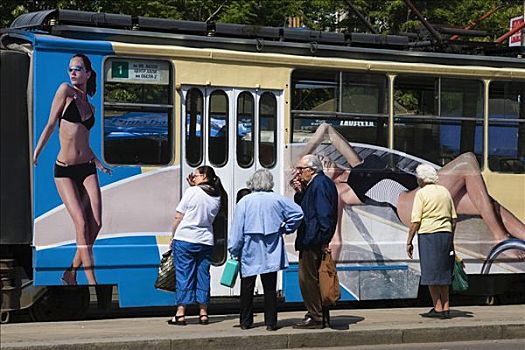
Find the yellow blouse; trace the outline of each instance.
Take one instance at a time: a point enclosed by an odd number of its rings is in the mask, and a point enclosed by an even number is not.
[[[416,193],[413,205],[411,217],[411,222],[420,222],[419,234],[438,232],[452,232],[452,219],[456,219],[457,216],[452,198],[448,190],[443,186],[435,184],[427,184]]]

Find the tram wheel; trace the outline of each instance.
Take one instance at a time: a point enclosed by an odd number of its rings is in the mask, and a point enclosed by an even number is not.
[[[80,287],[49,287],[44,295],[31,307],[30,312],[32,318],[36,321],[58,321],[83,319],[89,307],[90,297],[89,290],[87,286]]]

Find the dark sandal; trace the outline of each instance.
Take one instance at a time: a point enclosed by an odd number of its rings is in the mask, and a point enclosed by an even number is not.
[[[207,314],[203,314],[199,316],[199,324],[204,325],[210,324],[209,323],[209,318]]]
[[[443,312],[437,312],[433,307],[431,310],[425,313],[419,314],[423,317],[432,318],[441,318],[443,314],[441,313]]]
[[[178,315],[175,316],[175,321],[173,321],[173,319],[168,320],[167,323],[171,325],[175,325],[184,326],[186,325],[185,315],[176,316]]]

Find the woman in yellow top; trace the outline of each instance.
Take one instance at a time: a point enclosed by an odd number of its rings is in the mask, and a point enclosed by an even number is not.
[[[454,252],[453,239],[457,216],[452,198],[448,190],[443,186],[437,184],[438,178],[437,171],[431,166],[427,164],[421,164],[416,169],[417,182],[420,188],[416,193],[414,200],[406,249],[408,255],[412,260],[413,254],[413,247],[412,240],[417,232],[421,270],[421,285],[428,285],[434,307],[428,312],[421,315],[424,317],[430,317],[449,318],[449,287],[452,282],[452,271],[454,259]]]

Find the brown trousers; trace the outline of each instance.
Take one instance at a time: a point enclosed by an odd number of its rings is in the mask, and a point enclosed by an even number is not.
[[[303,300],[307,310],[306,316],[311,318],[315,321],[322,321],[322,304],[319,285],[319,275],[318,271],[322,258],[322,251],[320,247],[313,247],[311,248],[305,248],[299,252],[299,283]]]

